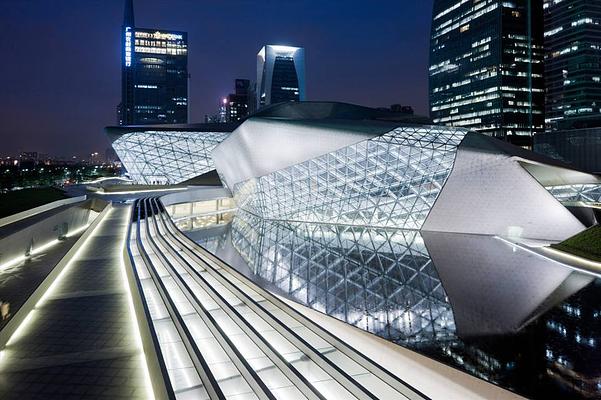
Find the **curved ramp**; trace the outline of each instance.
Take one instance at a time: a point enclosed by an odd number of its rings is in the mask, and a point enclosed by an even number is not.
[[[227,265],[197,245],[176,229],[160,202],[153,197],[136,202],[129,234],[129,248],[148,318],[161,354],[165,378],[172,390],[170,397],[181,399],[195,398],[264,399],[421,399],[425,396],[290,307],[273,295],[254,284]]]

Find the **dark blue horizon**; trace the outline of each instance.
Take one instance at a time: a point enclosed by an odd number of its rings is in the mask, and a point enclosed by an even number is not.
[[[395,103],[413,106],[417,113],[428,114],[428,86],[427,82],[429,39],[432,0],[415,2],[392,0],[384,0],[377,3],[355,0],[321,2],[314,0],[278,0],[252,1],[134,0],[136,26],[187,31],[189,36],[190,122],[201,122],[205,114],[215,112],[219,99],[232,91],[235,78],[256,79],[256,52],[265,44],[285,44],[306,47],[307,99],[340,101],[370,106],[388,106]],[[21,151],[38,151],[58,155],[83,154],[94,151],[102,152],[110,145],[102,128],[116,123],[116,107],[120,100],[120,28],[123,17],[124,0],[61,0],[61,6],[45,0],[0,0],[4,8],[0,16],[0,50],[5,60],[0,66],[2,125],[0,131],[3,142],[0,155],[16,154]]]

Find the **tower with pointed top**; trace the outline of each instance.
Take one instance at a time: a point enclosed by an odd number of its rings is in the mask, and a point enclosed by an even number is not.
[[[121,30],[122,50],[121,64],[122,68],[122,88],[121,101],[117,110],[119,125],[136,125],[170,123],[188,123],[188,81],[187,58],[187,32],[182,32],[140,28],[135,27],[133,0],[126,0],[125,4],[123,25]]]

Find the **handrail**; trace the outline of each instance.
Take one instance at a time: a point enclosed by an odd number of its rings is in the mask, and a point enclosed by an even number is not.
[[[43,297],[56,279],[67,266],[94,231],[100,223],[106,216],[113,207],[109,203],[104,209],[86,229],[73,245],[53,268],[19,309],[8,322],[0,332],[0,350],[4,350],[10,338],[23,323],[27,317],[36,307],[38,303]]]
[[[211,399],[225,399],[225,397],[212,373],[211,373],[207,363],[194,342],[190,333],[171,298],[167,295],[167,291],[162,281],[158,278],[158,274],[147,253],[141,242],[140,231],[140,224],[139,222],[141,209],[138,202],[139,212],[138,222],[136,226],[137,233],[136,238],[136,243],[145,264],[169,314],[197,371],[205,389]],[[148,216],[146,206],[144,203],[145,219]]]
[[[311,326],[311,330],[327,342],[334,343],[336,348],[353,360],[381,379],[399,392],[412,399],[423,399],[428,397],[425,394],[382,367],[352,348],[299,312],[289,307],[282,301],[268,291],[260,287],[255,285],[254,290],[280,307],[280,309],[292,318],[302,321],[303,325],[307,325]],[[166,217],[167,225],[174,238],[181,244],[186,247],[193,256],[204,264],[210,265],[209,262],[201,257],[198,253],[200,253],[214,263],[219,264],[219,268],[211,267],[221,278],[215,278],[227,281],[227,283],[235,288],[243,295],[248,297],[245,293],[237,289],[236,285],[225,276],[219,272],[219,269],[223,269],[238,279],[244,280],[248,279],[231,267],[216,256],[199,246],[186,236],[181,233],[170,219]]]
[[[332,345],[344,354],[400,393],[411,399],[422,399],[427,397],[422,393],[375,363],[370,359],[362,355],[324,330],[309,319],[291,308],[267,291],[255,285],[252,289],[276,305],[289,316],[297,320],[324,340]],[[183,238],[188,242],[192,241],[183,235],[163,212],[160,216],[162,222],[169,232],[171,237],[180,244],[189,256],[193,257],[203,265],[208,266],[207,271],[223,284],[235,291],[241,298],[246,299],[245,304],[262,310],[261,314],[268,315],[273,318],[270,313],[266,311],[262,305],[257,303],[246,293],[239,288],[219,270],[221,269],[230,273],[243,281],[247,279],[225,263],[211,254],[210,257],[218,259],[220,266],[213,266],[199,255],[195,250],[201,250],[203,255],[210,255],[194,243],[190,245],[184,242],[179,238]],[[371,393],[358,384],[325,357],[334,369],[342,373],[341,379],[347,378],[365,393]],[[291,331],[290,333],[308,346],[306,342],[295,333]],[[161,208],[161,203],[157,202],[157,207]]]
[[[0,227],[2,227],[19,221],[62,206],[76,203],[85,201],[87,197],[86,195],[81,196],[63,199],[48,203],[44,204],[40,206],[23,211],[0,219]]]
[[[160,251],[150,232],[149,224],[149,220],[154,220],[154,214],[153,205],[145,202],[144,206],[146,210],[146,231],[148,242],[153,249],[156,255],[162,259],[162,264],[174,279],[175,282],[180,288],[185,287],[182,291],[213,335],[249,385],[260,399],[275,399],[265,385],[224,332],[214,319],[200,302],[189,286],[182,279],[164,253]],[[193,342],[191,335],[189,339]],[[151,268],[155,269],[154,264]],[[210,368],[207,364],[206,369]],[[199,354],[200,358],[203,355]]]
[[[206,281],[197,270],[193,267],[180,254],[174,254],[175,250],[173,244],[169,243],[165,237],[160,235],[157,237],[169,247],[168,251],[173,255],[176,255],[185,265],[184,267],[191,276],[227,314],[237,324],[280,370],[288,371],[285,375],[302,393],[310,399],[323,399],[323,397],[307,380],[296,368],[292,367],[286,359],[274,349],[272,345],[260,335],[258,331],[245,319],[240,314],[217,290]],[[154,219],[155,227],[159,227],[155,217]],[[162,225],[165,226],[160,215]],[[266,321],[269,325],[273,324]]]
[[[147,362],[154,394],[156,398],[161,399],[166,398],[170,400],[175,400],[175,394],[172,387],[163,355],[159,350],[159,343],[158,338],[152,324],[150,311],[147,305],[147,301],[141,283],[135,270],[133,257],[131,252],[130,241],[132,226],[132,221],[135,215],[137,221],[139,215],[139,211],[137,207],[137,199],[130,211],[127,232],[125,240],[125,246],[123,250],[123,258],[125,265],[125,271],[132,298],[135,315],[139,326],[143,349],[147,357]],[[160,377],[163,379],[152,379]]]

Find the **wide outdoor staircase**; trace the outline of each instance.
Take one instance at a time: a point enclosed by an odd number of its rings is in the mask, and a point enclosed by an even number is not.
[[[269,292],[261,288],[192,241],[177,229],[157,198],[147,198],[134,203],[128,246],[147,316],[170,396],[179,399],[337,399],[424,399],[424,395],[361,354]]]

